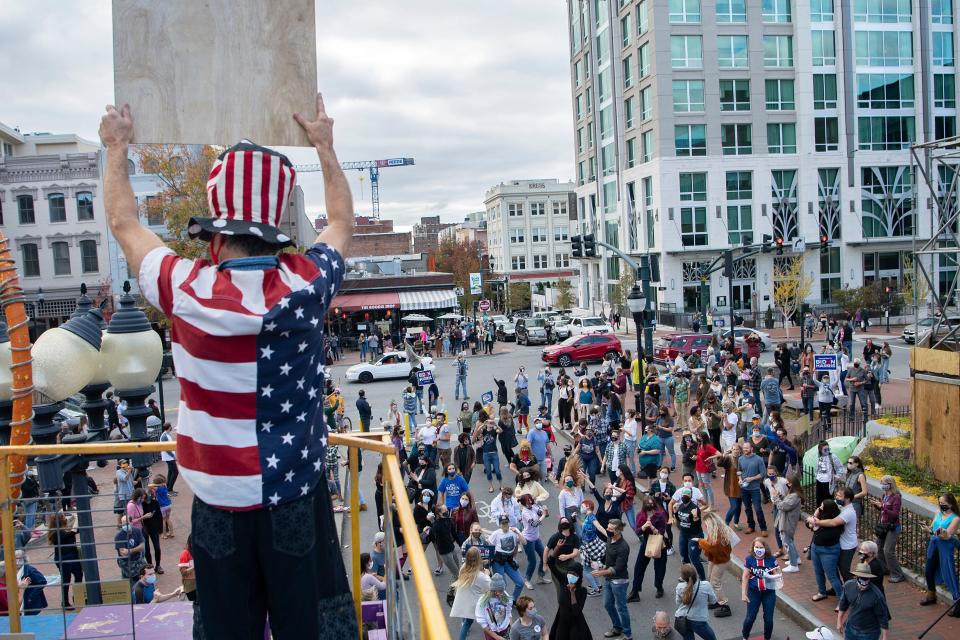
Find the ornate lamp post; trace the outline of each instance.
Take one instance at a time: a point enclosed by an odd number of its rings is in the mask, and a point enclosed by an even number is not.
[[[110,386],[109,376],[106,366],[106,360],[101,352],[99,360],[99,365],[92,379],[80,391],[84,396],[85,400],[82,407],[88,418],[88,442],[108,440],[109,431],[104,422],[104,416],[109,402],[103,398],[103,394]],[[71,318],[81,317],[95,306],[87,294],[87,288],[85,284],[81,284],[81,295],[77,301],[77,307]],[[107,325],[101,318],[100,328],[102,340],[104,338]],[[102,460],[100,464],[106,464]]]

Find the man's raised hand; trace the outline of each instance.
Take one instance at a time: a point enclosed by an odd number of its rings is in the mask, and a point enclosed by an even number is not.
[[[106,147],[131,144],[133,137],[133,123],[129,105],[125,104],[119,109],[113,105],[106,105],[106,114],[102,117],[99,129],[99,134],[102,144]]]
[[[316,118],[310,121],[300,113],[293,114],[293,117],[305,132],[311,144],[318,148],[332,148],[333,144],[333,128],[334,120],[327,115],[323,101],[322,94],[318,93],[316,97],[316,105],[317,111]]]

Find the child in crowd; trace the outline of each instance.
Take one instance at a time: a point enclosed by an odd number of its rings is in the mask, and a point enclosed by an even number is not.
[[[163,532],[161,537],[169,539],[174,537],[171,521],[172,502],[167,485],[167,480],[165,476],[161,474],[156,474],[149,486],[154,492],[157,501],[160,507],[161,513],[163,520]]]

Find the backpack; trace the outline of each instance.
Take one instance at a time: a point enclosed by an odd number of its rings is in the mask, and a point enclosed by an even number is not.
[[[547,378],[546,379],[544,383],[545,388],[549,390],[555,388],[555,382],[552,376]]]

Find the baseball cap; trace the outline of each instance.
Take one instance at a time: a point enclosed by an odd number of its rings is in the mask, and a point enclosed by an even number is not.
[[[837,638],[832,631],[832,630],[825,626],[821,626],[814,630],[805,634],[805,637],[809,640],[837,640]]]

